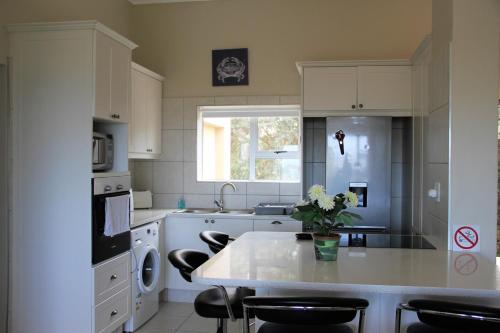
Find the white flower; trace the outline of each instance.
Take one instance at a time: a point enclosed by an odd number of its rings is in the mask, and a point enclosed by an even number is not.
[[[318,203],[319,207],[325,210],[330,210],[334,208],[334,200],[332,197],[325,195],[324,196],[319,198],[318,201]]]
[[[356,194],[352,192],[348,191],[345,194],[347,198],[349,203],[350,203],[352,207],[357,207],[358,205],[358,198]]]
[[[304,206],[309,204],[309,202],[304,200],[301,200],[297,202],[296,205],[297,206]]]
[[[325,197],[326,194],[325,191],[324,187],[321,185],[312,185],[308,192],[309,196],[312,201],[318,200]]]

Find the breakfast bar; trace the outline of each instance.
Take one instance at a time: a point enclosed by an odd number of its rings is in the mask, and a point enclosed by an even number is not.
[[[366,298],[370,303],[366,315],[366,326],[368,332],[393,332],[395,310],[398,304],[409,299],[422,298],[449,300],[459,297],[473,303],[496,306],[500,305],[500,267],[478,254],[468,253],[457,253],[441,250],[345,247],[339,249],[337,261],[316,261],[312,241],[296,240],[295,233],[279,232],[249,232],[240,237],[193,272],[192,276],[193,282],[208,285],[239,286],[255,288],[257,295],[328,295]],[[411,321],[413,315],[409,314],[402,322]]]

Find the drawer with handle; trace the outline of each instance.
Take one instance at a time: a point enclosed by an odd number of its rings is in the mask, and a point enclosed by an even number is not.
[[[94,317],[95,319],[94,324],[95,326],[94,333],[111,333],[119,327],[130,318],[131,312],[131,288],[126,288],[100,304],[94,308]]]
[[[94,304],[98,304],[115,294],[122,289],[130,287],[130,274],[131,270],[130,266],[130,251],[124,254],[99,265],[94,268],[94,285],[95,299]]]
[[[289,232],[302,232],[302,222],[294,220],[254,220],[254,231],[266,231]]]

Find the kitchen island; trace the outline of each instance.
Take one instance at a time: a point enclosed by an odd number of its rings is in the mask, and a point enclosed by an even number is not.
[[[208,285],[243,286],[255,288],[258,295],[322,295],[350,296],[366,298],[370,303],[366,316],[367,332],[374,333],[393,332],[395,310],[398,303],[413,298],[436,298],[475,302],[485,305],[500,306],[500,267],[478,254],[466,253],[455,253],[447,251],[426,249],[350,248],[340,248],[337,262],[322,262],[315,259],[312,241],[296,241],[294,233],[249,232],[239,238],[192,273],[193,282]],[[408,314],[402,322],[414,320],[412,314]]]

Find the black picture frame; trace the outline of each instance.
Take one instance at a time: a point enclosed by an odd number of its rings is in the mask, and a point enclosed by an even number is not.
[[[239,48],[237,49],[224,49],[212,50],[212,85],[216,87],[219,86],[243,86],[249,84],[249,78],[248,71],[249,73],[248,60],[248,48]]]

